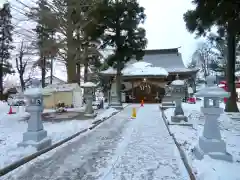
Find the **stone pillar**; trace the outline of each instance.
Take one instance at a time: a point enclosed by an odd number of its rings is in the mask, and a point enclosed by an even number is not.
[[[184,116],[184,112],[182,108],[182,99],[178,97],[175,99],[176,106],[174,112],[174,116],[176,116],[180,115]]]
[[[96,113],[95,113],[93,108],[92,105],[93,99],[94,95],[93,97],[94,88],[96,85],[94,83],[90,82],[85,82],[82,86],[84,89],[84,96],[86,100],[86,106],[84,114],[85,117],[93,118],[96,117]]]
[[[123,108],[122,103],[121,103],[119,98],[117,94],[117,90],[116,83],[115,81],[113,84],[112,82],[110,94],[110,98],[109,107],[115,108],[117,109],[121,109]]]
[[[19,143],[18,146],[22,146],[24,147],[29,146],[33,146],[38,150],[44,149],[45,148],[51,145],[51,140],[47,135],[47,131],[45,131],[43,125],[42,121],[43,103],[42,90],[39,86],[41,81],[35,80],[32,81],[33,88],[27,89],[24,94],[28,100],[28,104],[26,108],[26,113],[27,111],[30,115],[30,116],[28,120],[28,126],[27,130],[28,131],[23,134],[23,142]]]
[[[93,97],[94,96],[90,95],[85,94],[86,102],[86,106],[84,114],[84,116],[89,117],[96,117],[96,113],[95,115],[94,110],[92,106],[93,98]]]

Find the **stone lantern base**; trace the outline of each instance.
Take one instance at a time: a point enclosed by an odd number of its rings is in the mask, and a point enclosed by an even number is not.
[[[179,115],[175,116],[171,116],[171,121],[175,123],[180,123],[181,121],[188,122],[188,118],[186,116],[182,115]]]
[[[226,150],[226,144],[222,138],[221,137],[220,128],[219,130],[218,123],[218,119],[220,115],[223,111],[223,109],[218,107],[202,107],[201,110],[205,117],[205,122],[203,131],[203,135],[199,137],[199,141],[197,146],[194,149],[194,153],[197,159],[201,159],[205,156],[203,155],[208,155],[212,158],[217,159],[228,161],[232,161],[232,156]]]
[[[84,113],[84,116],[88,118],[94,118],[98,115],[94,112],[93,113],[89,114],[91,113]]]
[[[122,103],[120,102],[118,102],[117,97],[118,96],[111,96],[111,99],[108,106],[112,108],[114,108],[119,110],[123,109]]]
[[[118,110],[122,110],[123,108],[122,104],[109,104],[109,106],[108,107],[117,109]]]
[[[33,146],[34,147],[38,150],[37,151],[41,150],[50,146],[52,143],[51,139],[48,137],[47,136],[47,131],[43,130],[36,132],[29,132],[29,131],[24,133],[23,136],[23,142],[19,143],[18,146],[21,147]]]
[[[200,160],[204,158],[204,155],[209,155],[211,158],[216,159],[228,161],[232,162],[233,160],[232,155],[227,152],[226,149],[226,143],[222,140],[208,139],[202,136],[199,139],[199,143],[193,150],[194,155],[195,153],[196,158]]]

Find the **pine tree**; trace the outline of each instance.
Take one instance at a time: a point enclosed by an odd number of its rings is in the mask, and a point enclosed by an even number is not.
[[[12,39],[13,26],[11,22],[12,17],[10,9],[10,5],[9,3],[5,3],[0,11],[0,95],[2,99],[3,93],[3,77],[7,74],[13,73],[12,65],[11,64],[8,60],[10,59],[10,50],[13,49],[13,46],[11,45]]]
[[[56,17],[48,6],[48,4],[46,0],[39,0],[37,4],[38,4],[38,7],[34,9],[33,10],[29,16],[32,18],[36,19],[37,25],[35,30],[37,34],[37,39],[36,46],[39,52],[39,56],[40,56],[39,60],[36,62],[35,66],[39,66],[41,68],[42,78],[42,87],[45,87],[45,79],[46,71],[51,65],[51,68],[53,62],[48,61],[53,58],[57,54],[58,50],[58,43],[57,45],[55,38],[54,40],[54,35],[58,26],[57,22],[56,21]],[[52,72],[52,68],[51,69],[51,74]]]
[[[184,15],[184,21],[185,19],[187,29],[192,33],[196,33],[199,36],[206,35],[211,29],[214,25],[221,29],[226,30],[227,38],[227,49],[228,53],[227,64],[227,80],[229,91],[231,94],[230,98],[229,98],[224,111],[233,112],[239,112],[236,101],[237,95],[236,97],[235,76],[236,52],[236,44],[239,42],[236,42],[236,37],[240,35],[240,5],[239,0],[231,0],[233,1],[225,0],[220,1],[198,0],[192,0],[193,4],[195,5],[195,9],[187,11]]]
[[[113,67],[117,69],[116,81],[117,89],[117,96],[119,105],[121,105],[121,71],[124,66],[126,62],[133,58],[140,60],[144,55],[144,50],[146,46],[147,42],[145,35],[145,30],[139,27],[140,24],[144,22],[146,16],[144,13],[144,8],[140,6],[137,0],[121,0],[113,1],[109,0],[105,0],[100,2],[92,13],[93,18],[97,21],[90,24],[86,27],[86,32],[89,36],[93,38],[101,36],[102,42],[102,48],[111,47],[115,49],[115,54],[108,59],[108,64]]]

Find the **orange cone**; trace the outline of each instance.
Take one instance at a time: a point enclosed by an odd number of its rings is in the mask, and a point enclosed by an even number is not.
[[[141,101],[141,107],[145,106],[144,105],[144,101],[142,99]]]
[[[13,111],[11,105],[8,113],[9,114],[13,114]]]

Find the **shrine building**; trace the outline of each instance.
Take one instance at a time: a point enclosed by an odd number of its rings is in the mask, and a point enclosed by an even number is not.
[[[178,48],[173,48],[171,49],[145,50],[145,55],[141,61],[137,61],[133,59],[128,62],[125,66],[122,71],[122,102],[128,102],[139,103],[143,98],[146,103],[155,103],[159,98],[161,99],[164,95],[164,87],[173,81],[177,77],[182,80],[186,80],[189,86],[191,86],[194,91],[196,90],[196,83],[195,85],[196,74],[199,69],[195,68],[186,68],[184,65],[181,54],[178,52]],[[116,94],[116,85],[114,81],[116,74],[116,70],[111,67],[106,70],[101,72],[102,76],[109,78],[111,88],[110,95],[110,101]]]

